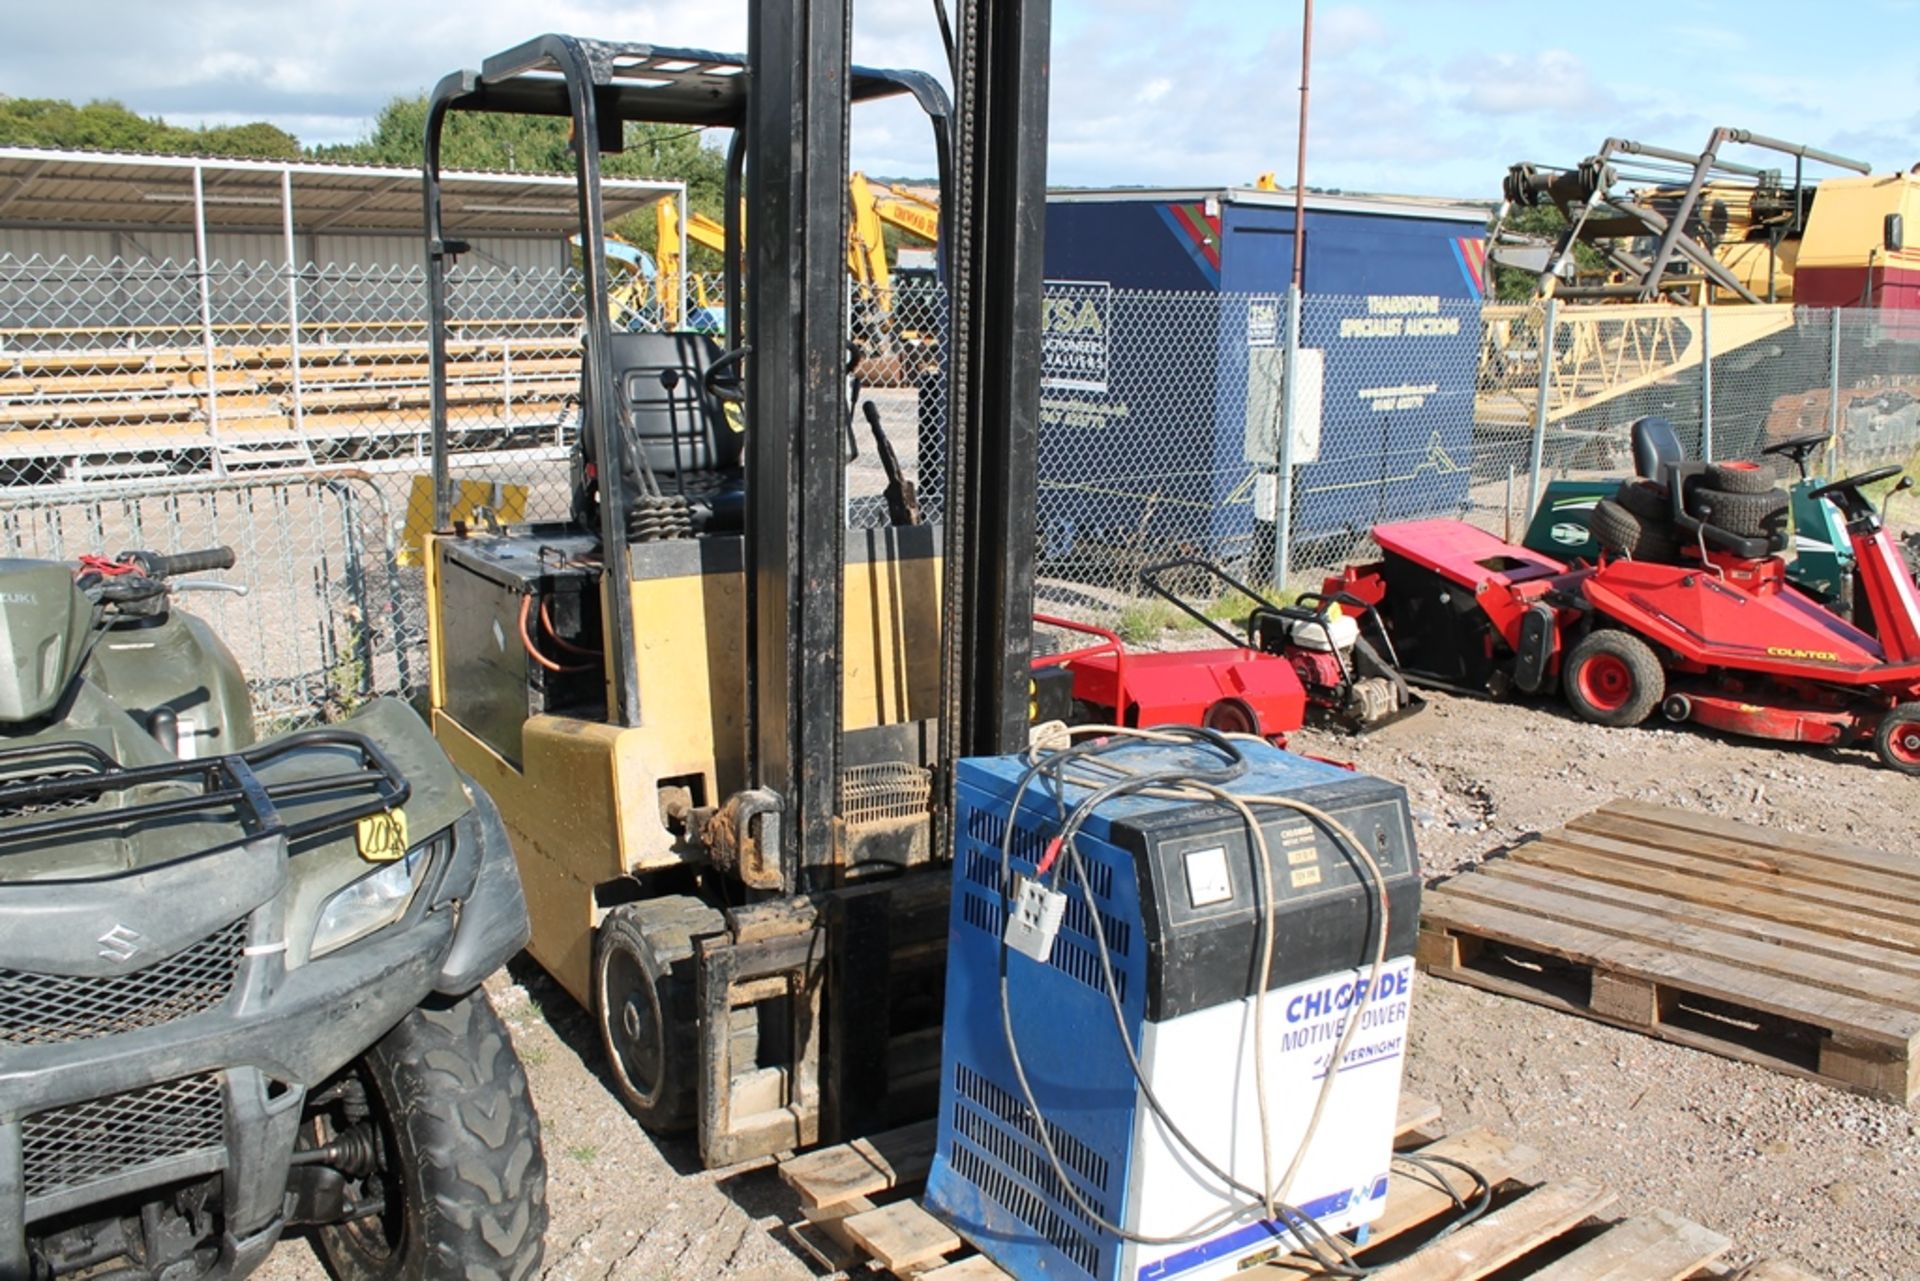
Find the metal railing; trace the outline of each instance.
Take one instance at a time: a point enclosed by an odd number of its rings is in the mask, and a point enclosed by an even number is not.
[[[1108,622],[1140,608],[1139,568],[1175,556],[1204,556],[1255,580],[1304,585],[1364,549],[1376,522],[1460,516],[1501,534],[1520,530],[1547,478],[1625,473],[1629,424],[1646,413],[1668,417],[1701,457],[1749,456],[1781,437],[1825,430],[1836,437],[1833,475],[1920,452],[1920,328],[1891,313],[1762,307],[1496,306],[1424,295],[1325,296],[1172,294],[1053,284],[1045,311],[1035,552],[1044,608]],[[417,691],[424,674],[418,566],[411,544],[431,520],[425,283],[420,269],[35,259],[0,257],[0,533],[13,554],[70,556],[89,550],[233,543],[262,585],[253,602],[201,601],[250,669],[263,713],[281,719],[324,715],[346,698]],[[452,277],[448,396],[456,518],[565,518],[578,422],[579,292],[573,272],[464,267]],[[885,473],[859,402],[872,401],[929,518],[939,513],[946,432],[944,293],[922,282],[853,298],[850,334],[858,343],[846,419],[848,522],[885,523]],[[619,329],[659,328],[661,311],[642,281],[614,287]],[[694,321],[720,327],[719,282],[694,279]]]

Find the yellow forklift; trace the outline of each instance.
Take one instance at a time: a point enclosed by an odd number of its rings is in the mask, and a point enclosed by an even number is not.
[[[933,77],[849,65],[849,0],[753,0],[744,56],[544,35],[443,80],[431,94],[425,142],[436,519],[426,556],[433,730],[454,760],[493,793],[514,843],[533,919],[532,956],[598,1019],[614,1084],[640,1121],[656,1133],[696,1130],[702,1161],[713,1166],[867,1131],[929,1112],[937,1086],[954,760],[1023,748],[1029,723],[1033,481],[1038,403],[1048,0],[960,0],[952,25],[937,4],[953,68],[954,107]],[[448,270],[466,246],[441,216],[438,157],[447,120],[454,111],[526,113],[570,120],[583,251],[581,421],[569,522],[450,529],[454,477],[447,449]],[[887,528],[849,528],[846,516],[848,114],[859,103],[904,95],[926,110],[939,160],[949,309],[944,340],[949,435],[942,470],[939,523],[921,523],[913,502],[890,502]],[[727,334],[616,332],[608,322],[600,166],[634,120],[728,129]],[[743,197],[754,223],[750,247],[738,227]],[[896,468],[889,497],[910,497]]]

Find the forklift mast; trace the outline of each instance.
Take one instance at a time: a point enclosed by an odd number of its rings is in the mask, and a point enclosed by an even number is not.
[[[449,518],[448,268],[466,247],[446,229],[438,179],[445,126],[453,110],[545,115],[570,121],[583,264],[581,410],[571,521],[433,535],[426,560],[435,732],[498,800],[534,903],[533,955],[596,1015],[622,1101],[660,1134],[698,1126],[701,1157],[712,1166],[907,1120],[933,1096],[956,761],[1024,747],[1028,717],[1048,38],[1047,0],[960,0],[947,36],[957,103],[925,73],[852,66],[850,0],[754,0],[745,56],[546,34],[442,80],[429,97],[424,149],[436,529]],[[847,528],[849,114],[854,104],[886,96],[913,98],[932,121],[950,296],[940,366],[947,379],[946,456],[919,459],[941,475],[937,531],[904,503],[888,529]],[[703,334],[618,329],[609,317],[601,159],[622,146],[629,120],[732,130],[727,160],[726,351]],[[716,420],[727,401],[744,403],[744,437]],[[540,651],[549,642],[575,657],[561,664]]]

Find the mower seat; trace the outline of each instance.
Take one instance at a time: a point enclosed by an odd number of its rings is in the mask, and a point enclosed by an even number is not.
[[[1631,445],[1636,474],[1644,479],[1662,482],[1663,474],[1669,467],[1686,462],[1686,453],[1671,422],[1663,418],[1648,416],[1636,420],[1630,427]]]

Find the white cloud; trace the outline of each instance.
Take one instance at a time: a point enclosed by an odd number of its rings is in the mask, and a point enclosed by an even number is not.
[[[1452,70],[1465,87],[1460,97],[1467,109],[1494,115],[1540,114],[1602,118],[1619,110],[1619,99],[1596,81],[1582,59],[1570,51],[1550,48],[1530,54],[1495,53],[1475,55],[1455,61]]]

